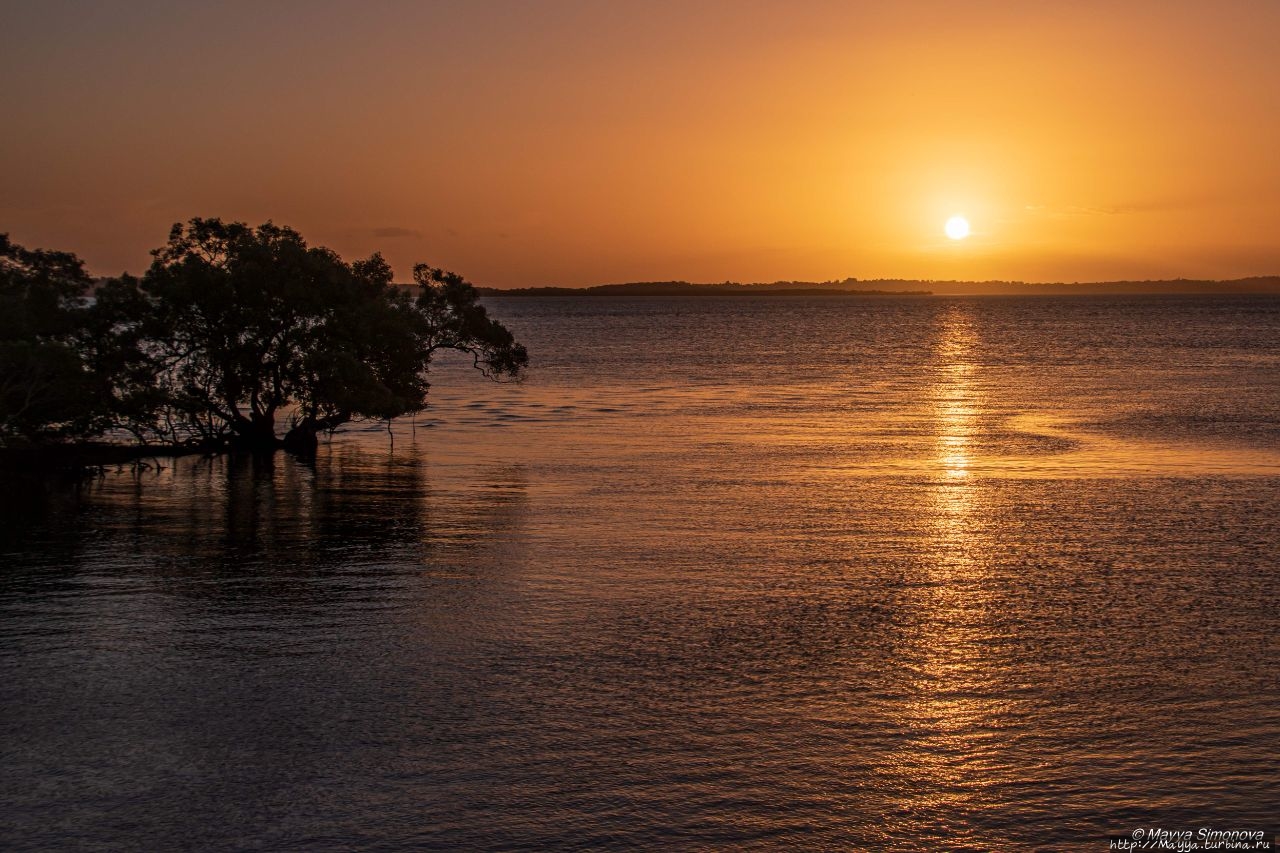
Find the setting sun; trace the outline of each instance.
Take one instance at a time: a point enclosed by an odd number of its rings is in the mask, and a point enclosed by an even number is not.
[[[961,240],[966,238],[971,234],[969,222],[962,216],[957,215],[950,218],[945,224],[944,229],[947,237],[953,240]]]

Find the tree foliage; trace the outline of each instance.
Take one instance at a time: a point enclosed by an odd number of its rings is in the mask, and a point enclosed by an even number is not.
[[[85,298],[92,283],[79,259],[70,253],[25,249],[0,233],[0,443],[32,443],[86,434],[102,428],[107,422],[112,390],[105,377],[85,358],[83,349],[89,311]]]
[[[50,369],[77,369],[88,378],[106,379],[106,420],[144,440],[267,450],[283,445],[303,451],[314,449],[317,433],[360,418],[392,418],[424,408],[428,390],[427,371],[435,354],[444,348],[469,353],[478,369],[491,378],[518,377],[529,359],[507,329],[489,317],[474,288],[458,275],[419,264],[414,271],[414,293],[393,284],[392,271],[380,254],[349,264],[329,249],[309,246],[297,231],[270,223],[255,228],[242,223],[199,218],[174,226],[143,278],[123,276],[98,287],[91,309],[73,307],[89,285],[78,262],[70,256],[57,256],[65,272],[60,311],[77,313],[78,349],[68,349],[74,364],[59,366],[50,352]],[[86,399],[77,391],[70,402]]]

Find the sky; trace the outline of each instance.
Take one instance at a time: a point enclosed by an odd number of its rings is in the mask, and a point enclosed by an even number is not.
[[[416,261],[452,269],[483,285],[506,287],[658,280],[1006,279],[1042,282],[1280,274],[1280,2],[1254,2],[1001,2],[659,2],[201,2],[0,2],[0,116],[0,229],[22,245],[75,251],[96,275],[142,272],[174,222],[197,216],[288,225],[351,260],[381,250],[404,281]],[[954,214],[970,221],[969,238],[948,240],[942,226]]]

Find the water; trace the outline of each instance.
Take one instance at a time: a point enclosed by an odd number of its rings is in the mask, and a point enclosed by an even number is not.
[[[4,527],[0,597],[0,848],[23,849],[974,849],[1106,850],[1106,835],[1142,826],[1275,829],[1280,809],[1280,612],[1280,301],[1266,298],[780,298],[727,300],[492,300],[492,309],[530,346],[535,367],[523,385],[490,385],[454,363],[436,370],[432,409],[388,432],[376,424],[337,435],[311,467],[280,456],[272,468],[232,459],[166,461],[163,470],[112,473],[80,491],[17,501]]]

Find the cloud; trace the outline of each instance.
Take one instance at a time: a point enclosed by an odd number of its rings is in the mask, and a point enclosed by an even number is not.
[[[1024,209],[1030,214],[1058,218],[1081,216],[1106,215],[1112,215],[1127,212],[1126,208],[1108,207],[1096,207],[1072,205],[1060,206],[1032,205],[1026,205]]]
[[[1128,215],[1204,209],[1246,200],[1244,195],[1237,197],[1225,192],[1204,191],[1175,194],[1155,195],[1139,200],[1134,200],[1108,205],[1091,206],[1081,205],[1025,205],[1024,209],[1027,214],[1055,218],[1104,215]]]
[[[370,231],[374,237],[391,239],[406,238],[421,238],[425,236],[421,231],[409,228],[394,226],[382,227],[374,228]]]

